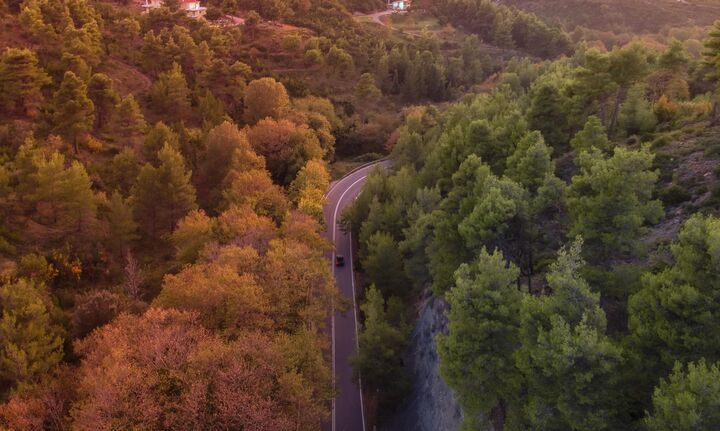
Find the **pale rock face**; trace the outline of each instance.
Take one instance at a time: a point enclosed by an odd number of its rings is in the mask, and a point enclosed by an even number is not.
[[[381,431],[411,430],[418,431],[454,431],[459,429],[462,422],[462,412],[453,392],[443,380],[439,373],[439,359],[435,342],[436,335],[447,333],[447,319],[444,315],[447,305],[442,299],[432,298],[423,303],[415,328],[411,336],[410,344],[406,358],[408,366],[414,377],[414,383],[411,392],[400,407],[398,412],[389,420],[380,426]]]

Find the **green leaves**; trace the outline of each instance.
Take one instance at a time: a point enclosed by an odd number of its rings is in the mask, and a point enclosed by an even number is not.
[[[28,383],[40,377],[61,360],[63,355],[63,329],[53,321],[54,307],[45,294],[43,285],[36,285],[29,281],[22,279],[16,282],[0,285],[0,339],[4,340],[0,348],[0,377],[15,383]]]
[[[519,270],[513,265],[506,262],[501,252],[497,251],[490,254],[483,248],[473,264],[464,264],[455,273],[456,285],[445,295],[450,307],[449,315],[449,331],[447,336],[439,336],[437,340],[443,378],[457,391],[466,416],[485,413],[502,401],[516,397],[520,377],[513,363],[513,354],[519,346],[520,308],[522,295],[517,288]]]
[[[581,235],[588,245],[586,256],[594,261],[613,255],[631,255],[639,249],[638,237],[646,231],[645,224],[658,222],[664,213],[660,201],[652,199],[657,173],[651,170],[653,156],[647,148],[637,151],[620,148],[616,148],[613,156],[606,159],[597,151],[582,153],[579,157],[580,172],[573,177],[568,198],[568,209],[573,222],[570,235]]]
[[[653,412],[646,415],[645,424],[647,430],[676,431],[692,430],[709,431],[715,429],[720,421],[720,366],[716,364],[707,365],[704,359],[696,363],[689,363],[687,368],[676,362],[673,372],[667,380],[662,380],[654,392],[653,399]]]
[[[661,360],[661,365],[667,372],[675,361],[695,361],[704,357],[710,360],[720,359],[720,275],[717,270],[720,266],[720,219],[695,215],[687,222],[679,234],[679,241],[672,246],[672,252],[675,259],[674,265],[659,273],[646,275],[643,279],[643,289],[631,297],[629,302],[630,326],[635,342],[656,352]]]

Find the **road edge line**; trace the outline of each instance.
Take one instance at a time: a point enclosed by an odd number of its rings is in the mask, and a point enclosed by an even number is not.
[[[333,213],[333,224],[332,237],[333,249],[331,257],[331,265],[333,278],[336,279],[335,274],[335,267],[334,262],[336,254],[335,247],[337,227],[337,215],[339,207],[348,191],[358,183],[368,177],[366,174],[348,186],[343,192],[339,198]],[[335,389],[336,376],[335,331],[335,318],[334,299],[331,302],[331,313],[332,353],[333,385],[333,392]],[[335,397],[333,398],[332,417],[332,430],[335,431],[336,427]],[[354,274],[352,274],[352,284],[354,290]],[[355,316],[356,324],[356,333],[357,331],[357,321]],[[362,412],[364,420],[364,408]],[[363,430],[365,431],[364,422],[363,424]],[[361,406],[362,404],[362,393],[361,395]],[[355,301],[354,294],[353,296],[353,301]]]

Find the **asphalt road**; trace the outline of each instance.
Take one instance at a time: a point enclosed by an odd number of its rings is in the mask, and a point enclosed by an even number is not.
[[[327,194],[327,201],[324,211],[324,218],[328,229],[326,235],[335,245],[333,253],[329,256],[334,276],[341,296],[351,303],[351,307],[344,312],[338,311],[333,303],[333,315],[331,319],[332,363],[335,387],[339,394],[333,402],[331,421],[323,427],[327,431],[366,431],[366,427],[361,387],[352,380],[352,368],[349,361],[358,348],[357,334],[359,330],[358,317],[358,305],[356,299],[356,289],[353,273],[351,235],[343,232],[337,223],[340,219],[344,208],[351,204],[361,191],[367,175],[377,165],[371,165],[351,173],[333,184]],[[335,255],[345,256],[345,265],[341,267],[334,266]]]

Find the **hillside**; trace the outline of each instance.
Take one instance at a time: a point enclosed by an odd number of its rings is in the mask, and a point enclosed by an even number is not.
[[[556,20],[570,30],[577,26],[620,33],[656,33],[666,28],[679,27],[710,26],[720,15],[720,3],[714,0],[549,0],[502,0],[503,4],[511,5],[537,14],[547,19]]]
[[[720,408],[720,22],[706,27],[720,11],[720,3],[707,1],[626,1],[416,0],[407,13],[372,13],[388,6],[382,0],[0,0],[0,431],[176,430],[181,431],[460,430],[640,430],[717,431]]]
[[[381,407],[381,429],[431,429],[434,424],[453,424],[461,429],[551,429],[590,430],[649,429],[695,428],[710,431],[718,425],[715,405],[720,389],[708,380],[696,380],[695,390],[684,385],[691,379],[716,379],[720,358],[716,336],[720,332],[718,292],[720,276],[720,130],[717,125],[715,100],[719,34],[717,25],[707,34],[705,58],[692,58],[679,40],[664,48],[639,40],[608,50],[579,45],[572,56],[544,62],[515,58],[498,77],[495,87],[442,108],[419,107],[407,113],[391,155],[393,171],[375,170],[344,218],[358,242],[358,261],[364,280],[366,325],[360,335],[359,372],[373,376],[362,383]],[[680,406],[696,389],[689,417]],[[383,348],[394,352],[377,360]]]

